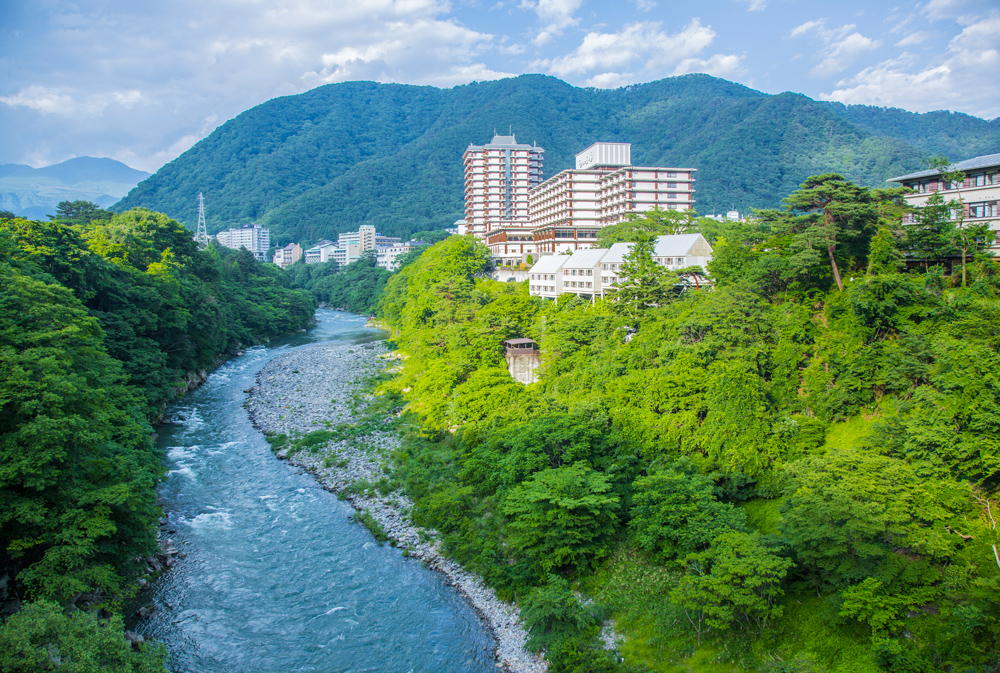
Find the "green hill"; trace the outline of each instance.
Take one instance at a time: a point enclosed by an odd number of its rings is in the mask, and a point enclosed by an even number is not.
[[[900,110],[817,102],[796,93],[769,95],[707,75],[689,75],[611,90],[577,88],[549,76],[527,76],[442,89],[406,85],[351,82],[323,86],[303,94],[275,99],[240,114],[132,190],[113,210],[143,206],[166,213],[192,227],[196,219],[196,193],[204,191],[210,232],[254,220],[270,226],[274,243],[309,242],[370,222],[389,235],[406,235],[419,230],[448,226],[463,214],[462,154],[467,145],[488,142],[494,131],[511,128],[521,142],[536,142],[545,149],[545,177],[572,166],[575,153],[597,140],[631,142],[635,164],[697,167],[697,208],[701,213],[775,206],[807,176],[833,170],[865,185],[880,185],[886,178],[919,168],[924,157],[939,153],[962,159],[1000,148],[1000,123],[947,112],[916,114]]]

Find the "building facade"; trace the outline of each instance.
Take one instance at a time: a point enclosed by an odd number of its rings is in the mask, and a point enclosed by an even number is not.
[[[302,258],[303,252],[302,248],[297,243],[291,243],[286,246],[275,251],[274,255],[273,262],[283,269],[289,266]]]
[[[945,180],[940,169],[930,169],[889,179],[914,191],[904,196],[905,202],[914,207],[924,207],[933,194],[940,193],[946,201],[961,201],[963,210],[962,214],[964,225],[988,224],[993,231],[1000,231],[1000,154],[990,154],[955,163],[949,169],[964,172],[965,179],[957,184]],[[903,225],[915,222],[913,213],[904,216]],[[993,249],[1000,249],[995,241]]]
[[[393,272],[399,268],[399,258],[421,247],[428,245],[426,242],[422,241],[411,240],[409,241],[380,246],[376,248],[376,263],[380,267]]]
[[[334,251],[338,248],[337,244],[327,240],[322,240],[312,247],[304,251],[304,262],[307,264],[324,263],[332,260],[334,256]]]
[[[465,218],[457,224],[462,234],[474,234],[483,240],[490,249],[495,264],[512,266],[547,255],[573,252],[594,247],[600,228],[623,221],[630,216],[654,209],[686,211],[694,205],[694,168],[637,167],[632,165],[630,143],[595,142],[575,156],[575,168],[563,171],[543,182],[541,178],[543,150],[535,146],[517,144],[514,136],[497,136],[489,144],[481,146],[470,145],[464,154],[465,177]]]
[[[626,257],[633,247],[633,242],[615,243],[610,249],[596,248],[578,250],[571,255],[562,254],[544,256],[529,270],[529,295],[555,299],[564,294],[571,294],[590,299],[605,297],[616,290],[625,277],[623,270]],[[699,266],[703,272],[712,258],[712,248],[702,234],[683,234],[679,235],[665,235],[657,237],[652,255],[655,263],[672,270]]]
[[[264,228],[257,224],[250,224],[217,233],[215,239],[218,245],[237,250],[244,247],[260,261],[264,261],[266,254],[270,247],[269,229]]]
[[[495,135],[490,143],[481,146],[471,145],[466,149],[463,158],[465,177],[465,218],[464,233],[476,234],[487,244],[497,262],[507,264],[524,261],[535,249],[529,210],[528,197],[530,190],[541,182],[544,149],[537,146],[517,143],[514,135]]]

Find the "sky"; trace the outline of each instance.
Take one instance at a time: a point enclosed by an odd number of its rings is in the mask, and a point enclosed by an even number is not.
[[[239,0],[81,0],[0,0],[0,162],[44,166],[78,156],[110,157],[152,173],[232,117],[274,97],[300,93],[334,81],[370,80],[445,87],[530,73],[546,73],[578,86],[612,88],[695,72],[722,77],[770,94],[793,90],[816,99],[902,108],[917,112],[947,109],[990,119],[1000,116],[1000,0],[704,0],[700,3],[659,0]]]

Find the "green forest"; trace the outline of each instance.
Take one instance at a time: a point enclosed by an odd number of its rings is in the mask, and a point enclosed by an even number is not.
[[[269,227],[274,244],[310,243],[372,223],[385,235],[407,237],[415,231],[448,227],[463,215],[462,155],[468,145],[489,142],[495,130],[511,129],[520,142],[536,143],[545,149],[544,178],[574,166],[574,155],[595,141],[630,141],[635,165],[696,167],[696,207],[702,214],[776,206],[808,176],[834,171],[872,188],[886,179],[921,169],[923,157],[941,153],[959,160],[993,152],[1000,142],[1000,123],[948,112],[917,114],[901,110],[820,102],[792,93],[768,95],[728,81],[704,75],[688,75],[612,90],[577,88],[552,77],[527,75],[442,89],[426,86],[348,82],[319,87],[303,94],[274,99],[238,115],[136,187],[113,210],[144,207],[166,213],[193,229],[197,220],[197,193],[204,192],[210,233],[255,220]]]
[[[528,295],[527,283],[499,283],[482,277],[491,262],[487,248],[470,237],[449,237],[389,278],[379,302],[380,315],[404,361],[401,372],[382,377],[368,411],[373,417],[405,410],[392,480],[414,501],[413,520],[443,533],[445,551],[519,606],[530,633],[529,647],[545,652],[551,671],[758,671],[763,673],[996,672],[1000,661],[1000,502],[1000,336],[1000,270],[985,249],[993,235],[983,230],[971,236],[949,217],[946,204],[931,204],[903,231],[901,189],[868,189],[833,173],[808,178],[775,208],[746,223],[667,222],[704,232],[715,247],[710,286],[696,289],[651,260],[652,238],[664,221],[632,222],[636,243],[626,261],[625,282],[612,300],[563,299],[556,304]],[[507,374],[502,340],[528,336],[541,344],[541,379],[525,387]],[[623,662],[602,647],[598,631],[606,618],[615,620]]]
[[[246,250],[198,249],[187,228],[162,214],[139,208],[114,215],[86,202],[62,202],[55,220],[47,222],[0,218],[0,582],[3,612],[21,609],[0,626],[0,671],[46,671],[56,665],[75,671],[164,671],[165,651],[148,643],[135,650],[125,639],[120,611],[146,570],[145,558],[157,550],[158,508],[155,489],[163,474],[162,457],[153,444],[153,424],[158,423],[165,403],[197,384],[200,374],[234,352],[311,323],[316,303],[308,293],[292,288],[279,268],[259,263]]]

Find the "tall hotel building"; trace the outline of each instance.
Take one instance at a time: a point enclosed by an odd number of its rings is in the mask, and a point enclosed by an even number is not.
[[[540,254],[552,254],[592,247],[601,227],[622,222],[630,215],[655,209],[685,211],[693,207],[693,168],[641,167],[631,165],[631,144],[597,142],[576,155],[576,168],[563,171],[543,183],[530,193],[529,204],[537,249]]]
[[[517,144],[513,136],[496,136],[485,146],[470,145],[464,155],[465,177],[465,233],[475,234],[489,246],[495,263],[509,265],[524,262],[529,254],[535,257],[593,247],[599,228],[623,221],[630,215],[654,209],[685,211],[694,207],[694,168],[641,167],[631,166],[631,144],[597,142],[576,155],[575,169],[565,170],[542,183],[541,176],[543,149],[532,145]]]
[[[490,249],[494,259],[501,263],[516,263],[524,260],[528,254],[536,254],[528,200],[529,191],[540,183],[544,150],[538,146],[517,143],[513,135],[506,136],[494,135],[491,142],[482,146],[470,145],[464,153],[465,185],[465,209],[466,233],[472,233],[484,240]]]

